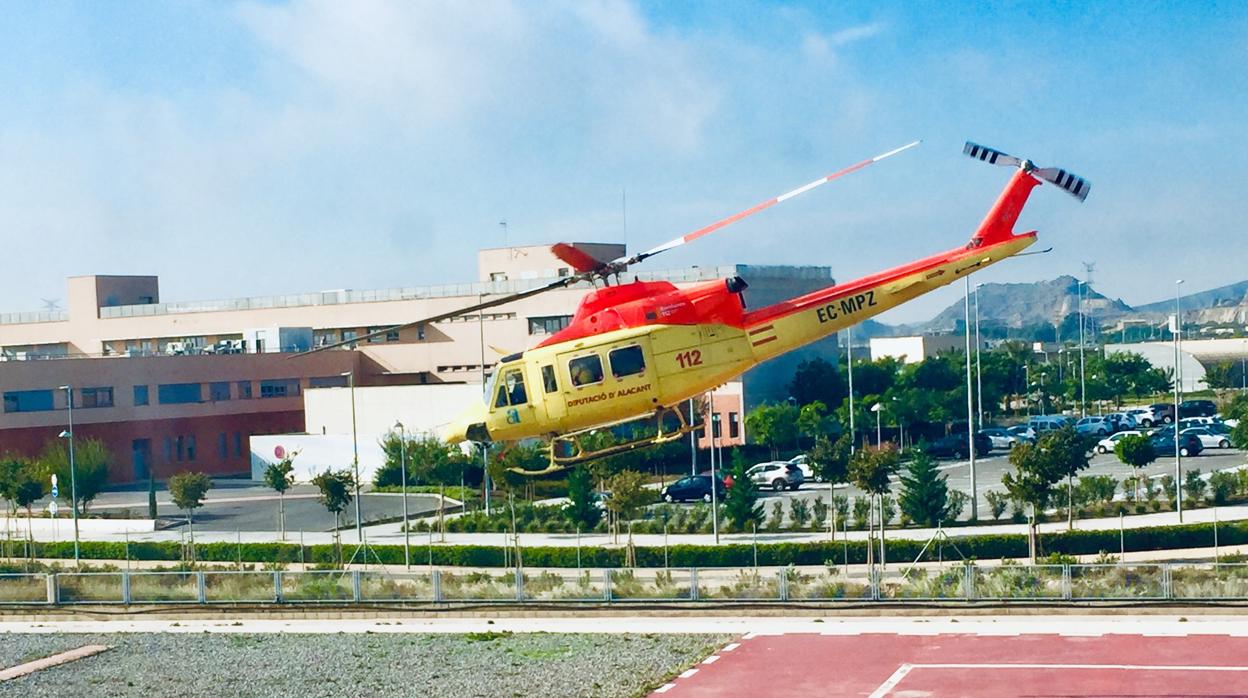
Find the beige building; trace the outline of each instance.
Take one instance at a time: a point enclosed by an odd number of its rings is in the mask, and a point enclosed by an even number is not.
[[[887,357],[899,359],[906,364],[919,363],[944,351],[965,349],[965,340],[964,336],[944,335],[922,335],[920,336],[890,337],[876,337],[870,339],[870,356],[872,361]]]

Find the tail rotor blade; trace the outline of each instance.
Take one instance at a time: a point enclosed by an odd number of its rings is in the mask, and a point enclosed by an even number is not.
[[[994,149],[967,141],[964,147],[964,154],[991,164],[1015,167],[1022,165],[1022,160],[1018,158]]]
[[[749,208],[703,227],[631,257],[622,257],[612,262],[612,266],[619,269],[641,261],[661,252],[679,247],[789,199],[809,191],[822,185],[916,146],[921,142],[917,140],[837,171]]]
[[[1090,191],[1091,184],[1081,177],[1058,168],[1038,168],[1032,173],[1043,180],[1051,183],[1063,189],[1079,200],[1084,201]]]

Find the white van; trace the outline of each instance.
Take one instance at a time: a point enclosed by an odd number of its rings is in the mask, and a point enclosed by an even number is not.
[[[1028,424],[1038,435],[1063,428],[1071,423],[1070,418],[1059,415],[1041,415],[1029,418]]]

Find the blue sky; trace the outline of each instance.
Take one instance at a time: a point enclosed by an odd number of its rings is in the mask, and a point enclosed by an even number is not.
[[[1180,276],[1196,291],[1248,278],[1244,251],[1248,12],[1243,3],[996,3],[988,10],[961,3],[510,2],[297,2],[35,3],[5,5],[0,30],[0,226],[11,273],[0,278],[0,310],[36,309],[42,298],[64,298],[64,276],[94,273],[155,273],[162,277],[162,297],[181,300],[337,288],[371,288],[465,280],[475,276],[475,248],[502,244],[501,219],[507,219],[512,244],[625,239],[634,248],[648,247],[845,165],[920,137],[923,146],[649,263],[652,267],[724,263],[827,264],[842,281],[964,242],[1009,174],[961,156],[966,138],[1079,173],[1094,183],[1083,206],[1052,188],[1037,191],[1020,225],[1037,228],[1053,254],[1008,262],[979,275],[982,281],[1025,281],[1081,272],[1084,259],[1097,262],[1096,288],[1136,304],[1166,297]],[[927,318],[959,295],[950,288],[885,315],[891,322]],[[627,233],[620,209],[627,190]]]

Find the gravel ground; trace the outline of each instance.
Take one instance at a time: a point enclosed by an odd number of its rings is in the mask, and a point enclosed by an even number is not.
[[[730,640],[722,635],[495,634],[480,635],[359,634],[349,635],[223,634],[5,635],[0,638],[0,665],[7,666],[87,644],[108,644],[114,648],[103,654],[0,684],[0,696],[85,695],[130,696],[315,696],[431,695],[444,696],[634,696],[658,685]]]

